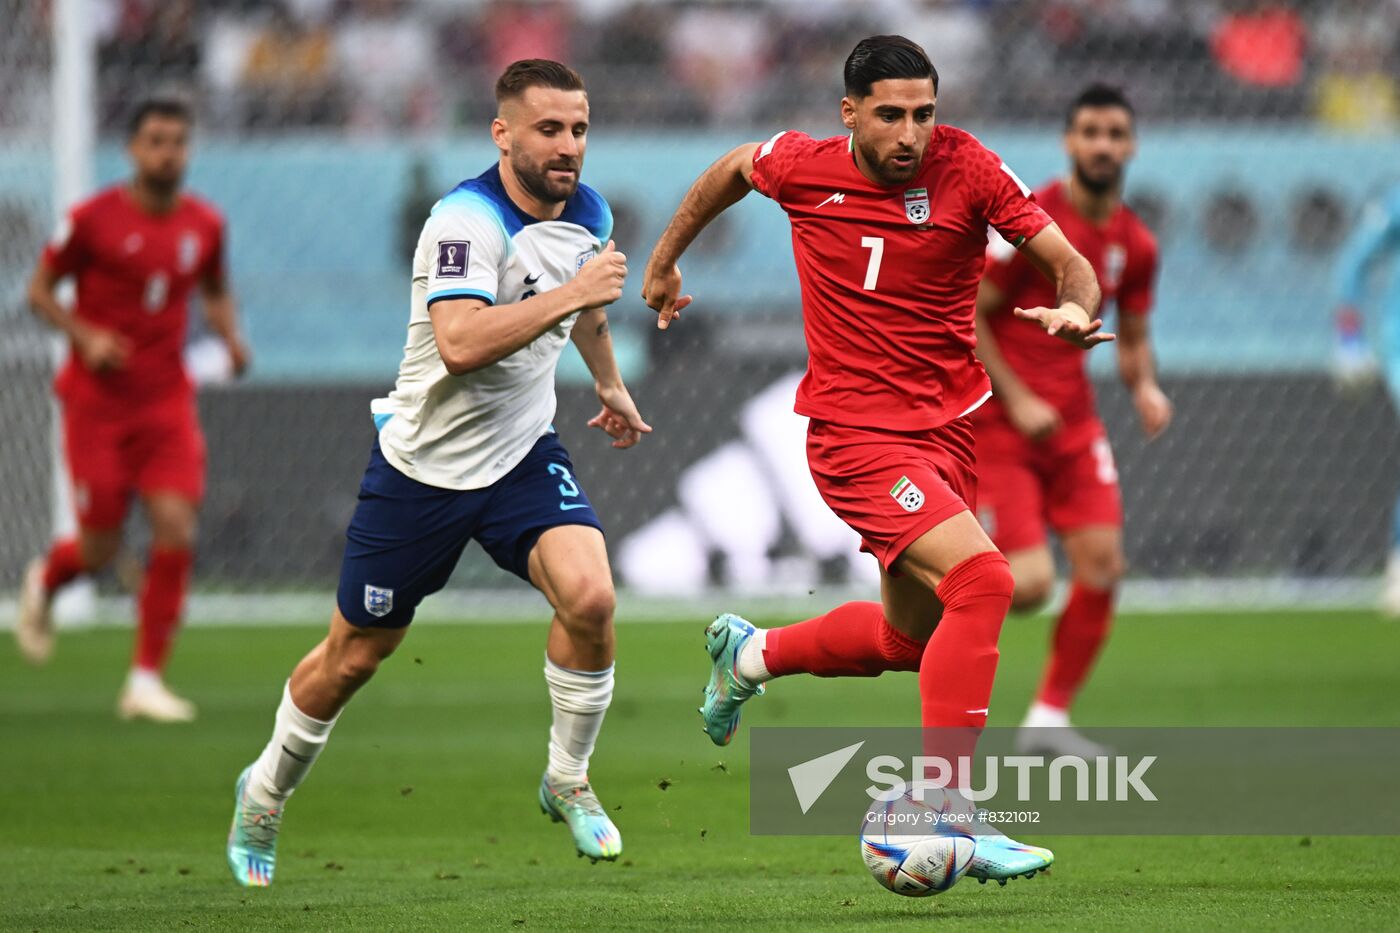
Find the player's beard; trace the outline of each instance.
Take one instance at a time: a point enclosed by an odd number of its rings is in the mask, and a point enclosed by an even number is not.
[[[528,193],[543,203],[556,203],[567,201],[575,192],[579,183],[580,163],[576,160],[558,160],[541,165],[533,163],[522,153],[517,152],[511,155],[511,166],[517,178]],[[566,169],[575,172],[568,182],[553,180],[548,173],[552,169]]]
[[[857,146],[866,163],[870,166],[882,185],[893,186],[911,181],[918,173],[921,161],[918,153],[912,150],[897,150],[883,157],[875,146],[857,142]],[[900,167],[892,161],[894,156],[907,155],[912,157],[908,168]]]
[[[178,193],[183,181],[183,173],[177,170],[152,172],[140,176],[140,185],[151,194],[160,198],[169,198]]]
[[[1103,195],[1117,190],[1121,184],[1123,176],[1123,165],[1106,162],[1102,164],[1106,167],[1096,173],[1086,169],[1086,163],[1076,162],[1074,166],[1074,173],[1077,184],[1090,193],[1096,195]]]

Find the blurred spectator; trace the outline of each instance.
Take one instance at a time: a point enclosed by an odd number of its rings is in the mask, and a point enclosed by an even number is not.
[[[679,83],[668,67],[668,34],[673,21],[674,9],[644,0],[636,0],[610,14],[591,22],[578,31],[579,39],[588,41],[580,64],[589,87],[595,121],[614,128],[620,123],[649,126],[662,125],[693,125],[705,121],[704,110],[690,89]]]
[[[700,101],[710,122],[718,124],[749,123],[759,108],[764,92],[764,81],[772,64],[768,9],[759,3],[739,0],[722,0],[714,3],[694,3],[683,6],[675,16],[667,33],[669,57],[673,73]],[[795,88],[794,93],[802,93],[804,89]]]
[[[338,123],[342,115],[336,85],[335,56],[332,38],[326,26],[304,24],[284,4],[276,3],[271,8],[265,23],[249,45],[241,76],[242,89],[245,96],[244,121],[251,127],[315,126]]]
[[[899,11],[899,15],[887,24],[886,32],[898,32],[923,46],[940,76],[940,96],[957,103],[958,119],[964,119],[975,110],[978,91],[993,64],[988,31],[989,21],[986,13],[959,0],[914,0]]]
[[[1308,30],[1301,16],[1288,5],[1274,0],[1260,0],[1248,4],[1238,12],[1224,16],[1217,25],[1212,36],[1212,48],[1218,64],[1224,72],[1243,84],[1264,88],[1284,88],[1297,85],[1303,76]]]
[[[121,125],[132,102],[155,88],[174,89],[184,92],[193,91],[201,57],[200,25],[194,0],[107,0],[98,10],[98,85],[101,95],[100,126],[109,127]]]
[[[1221,73],[1232,80],[1219,88],[1218,99],[1212,98],[1211,105],[1217,109],[1217,115],[1226,118],[1244,115],[1267,118],[1296,117],[1305,112],[1306,96],[1303,86],[1308,40],[1308,26],[1295,8],[1277,0],[1245,0],[1236,11],[1223,16],[1212,31],[1211,49]]]
[[[1315,89],[1315,103],[1318,117],[1330,127],[1353,132],[1386,132],[1392,130],[1400,117],[1400,96],[1397,92],[1394,59],[1397,30],[1400,25],[1400,6],[1385,8],[1363,0],[1344,0],[1332,4],[1319,16],[1315,32],[1322,68]]]
[[[337,43],[343,78],[349,92],[349,124],[355,130],[427,129],[439,124],[442,99],[437,72],[436,48],[429,23],[423,15],[416,15],[404,0],[353,0],[349,15],[339,24]]]
[[[568,4],[554,0],[496,0],[489,4],[480,21],[480,29],[485,39],[487,80],[492,83],[513,62],[524,59],[543,58],[567,63],[572,61],[573,12]]]

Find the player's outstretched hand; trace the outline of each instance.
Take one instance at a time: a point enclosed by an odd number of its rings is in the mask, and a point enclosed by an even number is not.
[[[571,283],[579,291],[580,303],[584,309],[609,305],[620,298],[627,273],[626,256],[616,249],[614,241],[609,240],[603,250],[587,262],[579,271]]]
[[[1070,343],[1085,349],[1116,339],[1114,334],[1100,332],[1104,322],[1100,319],[1090,320],[1088,314],[1076,304],[1070,303],[1057,308],[1038,307],[1029,309],[1015,308],[1014,313],[1017,317],[1037,322],[1049,335],[1058,337]]]
[[[625,386],[620,383],[612,386],[597,385],[596,390],[603,407],[598,415],[586,422],[589,427],[596,427],[606,432],[613,440],[612,447],[619,449],[630,448],[639,442],[643,434],[651,433],[653,429],[642,419],[634,402]]]
[[[104,372],[123,369],[126,365],[131,349],[130,341],[125,337],[115,332],[91,326],[86,326],[74,333],[74,342],[78,353],[86,367],[93,372]]]
[[[667,329],[673,319],[678,319],[681,311],[693,301],[693,297],[689,295],[681,295],[682,277],[679,267],[672,263],[669,267],[661,268],[649,262],[644,274],[642,290],[642,296],[647,306],[658,312],[657,325],[659,329]]]

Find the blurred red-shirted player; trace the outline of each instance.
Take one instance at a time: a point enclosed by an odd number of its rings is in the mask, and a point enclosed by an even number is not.
[[[71,352],[54,385],[63,408],[63,434],[79,528],[78,537],[56,541],[47,555],[32,562],[24,579],[17,632],[20,649],[29,661],[42,664],[52,654],[53,634],[49,611],[52,594],[77,576],[106,566],[118,551],[123,522],[133,493],[141,498],[152,530],[151,552],[138,600],[138,622],[133,663],[117,707],[121,716],[185,722],[196,714],[192,704],[167,690],[161,678],[189,585],[197,514],[205,483],[205,448],[196,413],[194,390],[182,364],[190,290],[199,286],[211,329],[223,339],[236,374],[250,362],[225,274],[223,220],[211,204],[180,190],[188,159],[191,112],[177,100],[152,99],[136,107],[129,125],[128,151],[134,176],[74,207],[40,259],[28,292],[36,313],[71,339]],[[76,304],[71,314],[56,298],[57,283],[70,276],[76,281]]]
[[[1097,332],[1098,289],[1091,266],[1079,256],[1005,163],[970,134],[934,121],[937,74],[921,47],[897,35],[862,39],[846,61],[841,116],[851,135],[818,140],[797,132],[778,133],[766,143],[741,146],[722,158],[694,183],[652,253],[642,292],[664,327],[689,304],[676,262],[707,222],[754,189],[774,200],[789,214],[810,364],[797,394],[796,412],[810,417],[806,451],[813,478],[826,504],[854,530],[881,565],[882,602],[852,602],[798,624],[765,630],[727,613],[706,630],[712,668],[701,711],[706,732],[717,745],[731,741],[744,702],[762,691],[764,682],[783,675],[876,676],[885,671],[918,671],[922,724],[943,744],[949,731],[957,733],[955,755],[933,754],[950,765],[942,779],[960,784],[957,763],[985,724],[998,656],[997,640],[1014,588],[1008,565],[974,518],[977,482],[969,414],[991,394],[987,376],[975,356],[975,302],[990,224],[1027,253],[1059,284],[1042,307],[1023,308],[1022,315],[1081,348],[1112,338]],[[969,874],[983,880],[1033,874],[1051,865],[1052,853],[980,832]]]
[[[1054,568],[1046,526],[1059,536],[1072,568],[1069,598],[1055,626],[1049,663],[1020,738],[1023,750],[1092,756],[1101,749],[1069,729],[1068,711],[1109,631],[1115,588],[1123,572],[1121,500],[1112,452],[1095,404],[1082,352],[1056,341],[1046,341],[1038,328],[1010,313],[1013,308],[1040,306],[1054,297],[1053,287],[1014,250],[995,248],[977,298],[978,353],[991,378],[996,395],[972,417],[978,452],[979,516],[992,539],[1009,560],[1015,582],[1013,609],[1031,609],[1045,602],[1053,585]],[[1148,331],[1158,253],[1153,235],[1120,198],[1125,165],[1135,152],[1134,115],[1129,103],[1118,89],[1096,84],[1083,91],[1069,109],[1064,139],[1072,170],[1066,179],[1053,181],[1036,192],[1037,200],[1096,271],[1104,300],[1117,304],[1118,365],[1148,438],[1156,437],[1170,422],[1173,408],[1157,384]]]

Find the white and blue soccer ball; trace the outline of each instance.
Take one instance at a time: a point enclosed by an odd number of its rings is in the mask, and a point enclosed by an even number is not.
[[[868,869],[877,882],[894,893],[911,897],[927,897],[947,891],[963,877],[971,863],[976,847],[975,837],[960,827],[950,824],[942,818],[948,806],[947,794],[931,787],[922,793],[907,788],[900,796],[888,801],[877,800],[867,812],[860,836],[861,854]]]

